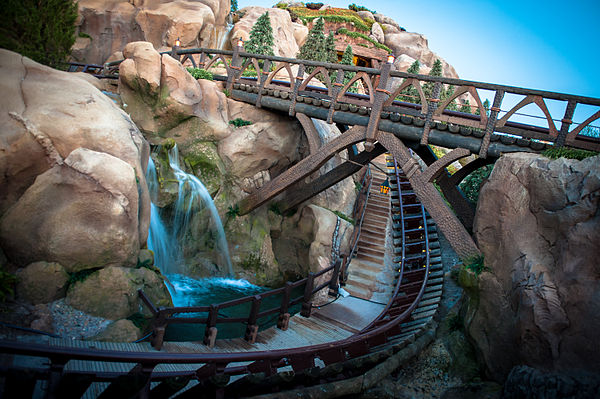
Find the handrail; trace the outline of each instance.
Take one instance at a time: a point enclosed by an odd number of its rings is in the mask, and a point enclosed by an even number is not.
[[[351,261],[352,260],[357,249],[367,204],[369,199],[372,180],[372,174],[369,165],[366,165],[364,175],[361,181],[361,191],[356,200],[353,211],[353,218],[355,221],[355,225],[350,243],[350,253],[343,257],[343,260],[340,271],[340,281],[343,282],[347,281],[348,277],[348,268]]]

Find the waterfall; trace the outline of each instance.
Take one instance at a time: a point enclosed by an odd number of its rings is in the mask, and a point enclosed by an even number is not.
[[[226,21],[227,25],[225,26],[225,30],[221,32],[218,32],[217,37],[217,41],[216,41],[218,46],[217,49],[222,50],[224,50],[228,39],[232,30],[234,26],[231,14],[229,14]]]
[[[211,225],[216,236],[216,245],[215,249],[219,255],[221,266],[225,266],[229,277],[233,275],[233,271],[226,239],[222,223],[212,198],[200,180],[196,177],[183,171],[179,164],[179,157],[177,145],[168,151],[170,165],[179,184],[178,196],[169,223],[165,222],[161,210],[152,203],[151,208],[151,219],[148,246],[155,254],[155,263],[164,274],[171,274],[180,273],[185,262],[182,239],[190,227],[190,222],[193,216],[194,205],[201,205],[210,212]],[[150,193],[158,193],[158,185],[156,169],[152,158],[149,159],[147,178]]]

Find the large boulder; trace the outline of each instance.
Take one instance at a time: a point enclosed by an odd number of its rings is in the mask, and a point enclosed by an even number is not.
[[[139,299],[138,290],[142,289],[155,306],[172,306],[171,298],[162,278],[154,271],[144,267],[137,268],[107,267],[94,272],[83,281],[76,283],[69,288],[66,299],[68,305],[92,315],[113,320],[126,318],[138,312],[148,313],[148,311]]]
[[[61,298],[65,296],[68,283],[69,277],[63,266],[58,263],[39,262],[35,262],[22,269],[19,269],[16,274],[18,279],[16,290],[17,296],[33,304],[45,304]]]
[[[249,40],[250,36],[250,32],[257,19],[266,12],[268,11],[273,31],[274,41],[273,51],[276,56],[289,57],[295,57],[299,50],[300,42],[303,43],[306,37],[304,34],[305,30],[291,21],[290,14],[286,10],[275,8],[267,8],[256,6],[242,8],[239,12],[243,17],[233,26],[231,37],[231,47],[235,46],[240,37],[245,41]],[[306,28],[306,36],[309,32]]]
[[[468,332],[477,345],[492,376],[502,382],[514,365],[523,364],[540,369],[559,371],[573,369],[600,370],[600,348],[596,334],[600,329],[600,268],[596,243],[600,232],[600,155],[580,161],[566,159],[550,160],[535,154],[511,154],[500,157],[489,179],[480,192],[474,228],[474,233],[490,271],[481,274],[474,288],[466,319]]]
[[[131,342],[135,341],[141,337],[140,329],[134,325],[132,321],[125,319],[121,319],[111,323],[103,330],[96,335],[90,338],[90,340],[106,342]]]
[[[0,173],[0,244],[8,259],[19,267],[38,261],[58,261],[69,271],[121,263],[134,265],[140,246],[146,241],[150,215],[149,196],[144,177],[150,147],[129,117],[86,79],[38,64],[27,58],[5,50],[0,50],[0,71],[3,77],[0,86],[4,94],[0,100],[1,115]]]
[[[218,48],[227,32],[227,19],[231,6],[229,0],[201,0],[191,1],[147,0],[141,1],[119,0],[104,1],[98,0],[79,0],[79,15],[77,26],[80,33],[85,34],[77,38],[72,56],[75,60],[102,64],[114,53],[122,50],[127,43],[141,40],[151,42],[156,48],[171,47],[179,37],[183,47],[197,47]]]

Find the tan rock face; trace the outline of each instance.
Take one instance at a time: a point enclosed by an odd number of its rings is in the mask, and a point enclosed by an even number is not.
[[[0,100],[0,106],[4,111],[0,116],[2,129],[0,136],[0,215],[0,241],[7,256],[13,263],[23,266],[36,261],[58,261],[69,270],[103,265],[102,261],[133,263],[140,245],[146,240],[150,214],[149,198],[144,177],[149,149],[148,145],[128,116],[109,99],[85,79],[43,66],[12,52],[0,49],[0,70],[3,76],[0,86],[5,94]],[[122,247],[115,256],[109,255],[94,259],[94,255],[104,254],[113,245]],[[103,218],[89,225],[99,228],[100,235],[86,225],[95,216]],[[119,231],[112,244],[112,237],[101,234]],[[108,208],[101,210],[101,205],[88,201],[101,200]],[[113,167],[124,174],[115,176]],[[92,237],[91,241],[84,241],[84,237]]]
[[[140,330],[136,327],[132,321],[126,319],[122,319],[111,323],[102,331],[95,336],[90,338],[92,340],[106,342],[132,342],[140,338],[141,334]]]
[[[385,41],[385,37],[384,32],[382,28],[378,23],[374,23],[372,26],[370,37],[380,43],[384,43]]]
[[[137,312],[148,312],[139,299],[137,290],[142,289],[156,306],[172,306],[171,298],[162,279],[155,272],[143,267],[138,269],[134,269],[119,267],[107,267],[95,272],[83,281],[76,283],[68,289],[66,304],[92,315],[114,320],[125,318]]]
[[[0,223],[0,235],[4,251],[14,263],[23,264],[41,260],[49,260],[59,262],[70,272],[113,264],[135,265],[140,246],[138,230],[138,190],[134,169],[125,162],[108,154],[79,148],[72,152],[62,165],[57,165],[37,177],[34,183],[3,216]]]
[[[59,263],[35,262],[22,269],[17,270],[18,281],[16,290],[17,296],[33,304],[41,304],[48,303],[65,296],[69,277],[66,271]]]
[[[245,14],[233,27],[231,37],[231,46],[236,45],[237,41],[241,36],[244,41],[249,40],[250,32],[254,24],[259,17],[268,11],[273,31],[274,41],[274,45],[273,49],[276,56],[289,57],[295,57],[299,50],[300,42],[305,41],[304,29],[292,23],[289,13],[285,10],[273,8],[253,7],[246,7],[239,11]]]
[[[151,0],[141,1],[119,0],[104,1],[98,0],[79,0],[79,17],[77,23],[80,31],[91,36],[92,41],[77,40],[73,57],[78,61],[85,61],[91,63],[104,63],[111,54],[122,50],[127,43],[142,40],[150,42],[157,48],[173,45],[176,39],[180,38],[183,46],[216,48],[226,30],[226,20],[231,8],[229,0],[207,0],[187,1]]]
[[[544,369],[563,370],[573,368],[600,369],[600,360],[597,332],[600,328],[600,271],[595,243],[600,232],[600,216],[598,212],[600,197],[600,157],[589,158],[583,161],[561,159],[552,161],[532,154],[510,154],[498,160],[490,178],[481,191],[474,228],[479,247],[485,255],[486,263],[492,272],[482,274],[479,280],[479,302],[475,301],[470,306],[467,320],[469,333],[476,342],[491,373],[498,380],[503,379],[514,365],[523,364]]]

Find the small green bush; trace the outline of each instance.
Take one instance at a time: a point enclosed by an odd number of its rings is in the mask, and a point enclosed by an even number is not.
[[[333,211],[333,213],[337,215],[337,216],[353,225],[355,225],[355,220],[349,216],[339,211]]]
[[[17,281],[17,277],[13,274],[5,270],[3,266],[0,266],[0,303],[4,303],[6,299],[14,294],[14,286]]]
[[[305,4],[306,8],[314,10],[319,10],[323,7],[324,3],[307,3]]]
[[[252,122],[250,121],[245,120],[241,118],[237,118],[233,120],[228,121],[230,122],[228,123],[231,124],[235,126],[236,127],[240,127],[250,125],[252,125]]]
[[[472,271],[476,275],[478,275],[484,271],[489,269],[484,265],[484,256],[481,254],[477,255],[473,255],[464,259],[463,264],[466,269]]]
[[[478,202],[479,193],[483,184],[489,177],[493,169],[493,165],[487,165],[483,167],[476,170],[467,176],[459,185],[460,188],[463,192],[468,200],[475,204]]]
[[[570,159],[582,160],[589,157],[595,156],[599,154],[598,152],[589,151],[564,147],[554,147],[546,149],[546,150],[541,154],[551,159],[565,158]]]
[[[268,210],[276,214],[281,216],[282,214],[281,208],[279,203],[277,202],[273,202],[269,204]]]
[[[210,72],[206,70],[199,68],[195,68],[189,67],[185,69],[196,79],[214,80],[213,74]]]
[[[371,10],[363,6],[355,5],[357,4],[353,3],[349,5],[348,8],[349,9],[356,12],[363,11],[367,11],[372,13],[373,14],[377,13],[375,12],[377,11]]]
[[[276,8],[282,9],[286,9],[288,8],[288,4],[281,2],[275,5]]]
[[[236,203],[234,206],[229,206],[227,211],[226,214],[229,217],[234,218],[238,216],[240,216],[240,212],[239,207]]]
[[[127,317],[127,320],[129,320],[138,328],[143,332],[144,331],[149,327],[150,321],[149,319],[145,317],[142,313],[137,312]]]

